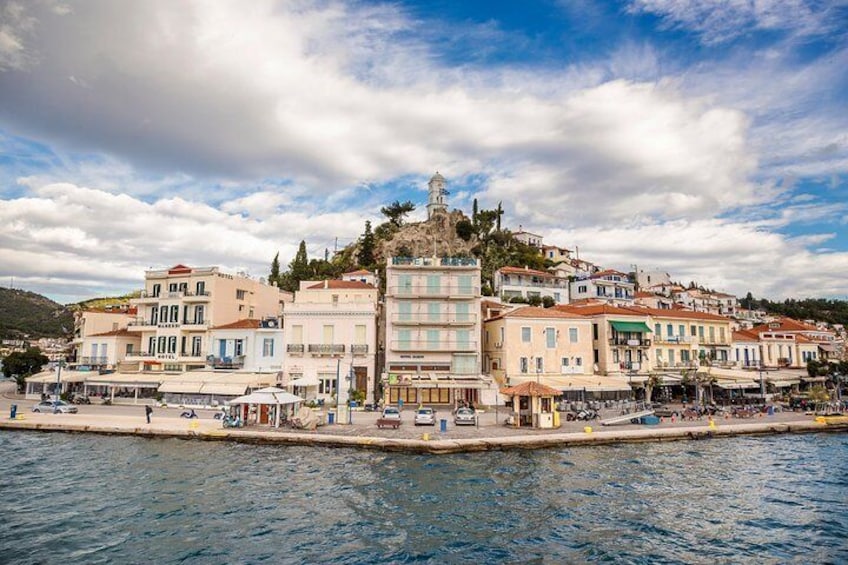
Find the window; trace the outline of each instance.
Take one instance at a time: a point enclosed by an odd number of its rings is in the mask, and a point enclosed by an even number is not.
[[[157,325],[158,323],[158,315],[159,309],[155,307],[151,309],[150,325]]]
[[[398,275],[398,294],[412,294],[412,275]]]
[[[618,349],[613,349],[612,354],[613,352],[612,358],[614,363],[619,363],[620,360],[619,351]]]
[[[291,333],[292,336],[290,342],[293,344],[303,344],[303,325],[293,325]]]
[[[529,327],[522,327],[521,330],[521,338],[523,343],[530,343],[531,341],[531,328]]]
[[[177,292],[178,285],[176,284],[178,283],[170,283],[169,286],[169,293],[172,293]]]
[[[204,281],[200,281],[196,283],[196,294],[200,296],[205,295],[205,283]]]
[[[678,336],[682,338],[683,337],[685,337],[685,325],[682,325],[682,324],[678,326]]]
[[[354,339],[354,343],[358,345],[366,345],[366,325],[362,324],[363,325],[355,325]]]
[[[236,299],[239,300],[244,300],[246,296],[247,290],[237,289],[236,292]]]
[[[688,350],[682,350],[681,353],[681,361],[684,363],[688,363],[690,360],[690,351]],[[737,352],[738,354],[738,349]]]
[[[561,301],[561,295],[559,292],[555,292],[553,295],[554,300],[556,303],[560,303]]]
[[[711,342],[714,342],[715,338],[715,327],[711,326],[707,329],[709,329],[709,338]]]
[[[668,353],[669,365],[673,366],[675,363],[675,350],[669,348]]]
[[[195,311],[194,322],[196,324],[204,324],[204,306],[200,305],[195,307]]]
[[[692,337],[696,336],[697,332],[696,331],[696,327],[697,326],[693,325],[691,326],[690,327],[690,334]]]
[[[536,357],[535,369],[537,373],[539,373],[543,372],[544,363],[544,359],[541,357]]]
[[[575,357],[575,365],[578,366],[582,366],[582,357]]]
[[[587,286],[585,285],[582,285],[578,286],[578,293],[587,293]]]
[[[185,294],[187,290],[187,284],[189,283],[184,282],[179,284],[179,291],[181,294]]]
[[[441,279],[440,275],[427,275],[426,280],[426,290],[427,294],[439,294],[441,291]]]
[[[336,378],[334,374],[324,373],[318,375],[319,377],[319,394],[327,395],[331,395],[335,393]]]
[[[398,302],[398,321],[410,321],[412,318],[411,313],[411,309],[412,305],[411,302],[406,301]]]
[[[459,354],[454,354],[452,358],[452,363],[451,372],[457,374],[475,374],[477,371],[477,355]]]
[[[546,348],[556,348],[556,328],[545,328],[546,344]]]
[[[177,347],[177,337],[175,336],[172,336],[168,337],[168,352],[171,353],[176,353]]]
[[[579,338],[578,333],[578,328],[569,328],[569,339],[570,343],[577,343]]]
[[[155,337],[151,337],[149,338],[148,347],[148,355],[152,355],[156,353],[156,339]]]
[[[704,336],[704,328],[703,326],[699,326],[698,328],[698,332],[699,338],[703,338]]]
[[[457,321],[469,321],[469,304],[464,302],[463,303],[459,303],[455,305],[456,312],[455,316]]]
[[[437,302],[428,303],[428,321],[432,322],[436,322],[440,321],[440,317],[441,304]]]
[[[462,350],[470,348],[470,330],[457,330],[456,335],[456,343],[457,349]]]
[[[561,359],[561,363],[562,367],[569,367],[569,358],[565,357],[564,357],[562,358]]]
[[[593,352],[594,363],[599,363],[599,351],[598,349],[594,349]]]
[[[724,327],[720,327],[719,330],[719,339],[721,343],[724,343],[725,341],[725,329]]]
[[[264,338],[263,341],[263,354],[262,352],[263,357],[274,357],[274,338]]]
[[[168,322],[168,306],[163,305],[159,309],[159,319],[161,324],[164,324]]]
[[[427,344],[428,348],[433,348],[437,349],[440,348],[440,334],[439,330],[427,330],[426,334]]]
[[[165,353],[167,350],[167,338],[164,336],[160,336],[158,339],[158,344],[157,351],[161,353]]]
[[[468,295],[473,294],[472,276],[468,275],[462,275],[458,277],[459,283],[459,293],[463,295]]]
[[[520,372],[525,374],[528,373],[529,368],[528,363],[528,358],[526,357],[521,357],[520,360]]]
[[[658,339],[661,337],[661,324],[659,323],[655,323],[654,333],[654,337]]]
[[[403,329],[398,331],[398,349],[404,350],[405,349],[409,349],[412,347],[411,336],[411,331],[407,329]]]
[[[339,301],[339,295],[335,294],[334,294],[332,295],[331,296],[332,304],[337,305]]]
[[[674,332],[673,331],[673,325],[671,324],[667,324],[666,331],[667,331],[667,335],[668,337],[672,337]]]
[[[178,323],[179,321],[179,306],[177,305],[172,305],[170,308],[170,321],[173,323]]]
[[[593,323],[593,337],[594,341],[599,339],[599,327],[597,323]]]
[[[154,284],[152,288],[152,297],[159,297],[161,293],[161,285],[159,284]]]
[[[239,356],[243,355],[244,351],[244,340],[242,339],[237,339],[235,340],[234,341],[234,354],[235,356]]]

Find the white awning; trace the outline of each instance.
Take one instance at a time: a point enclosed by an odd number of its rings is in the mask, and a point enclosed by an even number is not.
[[[164,383],[159,387],[158,392],[163,393],[200,394],[204,383],[198,382],[169,381]]]
[[[319,386],[319,381],[317,376],[311,375],[306,376],[302,377],[293,380],[288,383],[288,386],[306,387]]]
[[[754,381],[736,380],[720,380],[715,383],[717,387],[728,390],[734,390],[756,388],[760,388],[760,383]]]
[[[247,385],[240,383],[232,383],[216,382],[214,383],[205,383],[201,388],[201,393],[214,395],[235,396],[243,395],[247,390]]]
[[[286,392],[260,392],[256,391],[248,395],[238,397],[229,401],[228,404],[250,404],[269,405],[294,404],[305,401],[304,399]]]

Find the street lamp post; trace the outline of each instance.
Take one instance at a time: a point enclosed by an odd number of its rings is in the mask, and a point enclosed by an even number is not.
[[[61,373],[62,367],[64,363],[64,360],[60,359],[57,364],[57,377],[55,393],[55,401],[57,404],[60,399],[61,383]]]

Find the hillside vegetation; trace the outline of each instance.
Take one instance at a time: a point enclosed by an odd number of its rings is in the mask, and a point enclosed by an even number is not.
[[[73,319],[71,310],[41,295],[31,292],[15,289],[0,288],[0,339],[32,339],[44,337],[66,337],[73,331]]]

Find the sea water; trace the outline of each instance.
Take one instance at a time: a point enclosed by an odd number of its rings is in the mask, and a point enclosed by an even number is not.
[[[4,431],[0,437],[0,563],[533,563],[596,562],[627,563],[848,563],[848,434],[830,434],[727,438],[698,441],[434,456],[394,454],[363,450],[249,445],[235,443]]]

